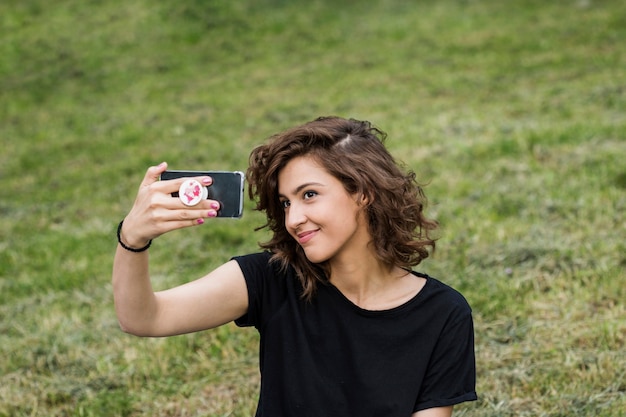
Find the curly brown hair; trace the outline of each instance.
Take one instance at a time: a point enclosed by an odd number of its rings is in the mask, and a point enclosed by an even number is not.
[[[424,212],[427,201],[413,171],[404,172],[385,147],[386,134],[368,122],[336,117],[321,117],[303,125],[292,128],[272,136],[266,144],[256,147],[251,153],[247,172],[248,190],[250,198],[257,201],[256,209],[266,213],[267,223],[258,229],[269,227],[274,236],[260,246],[273,253],[273,260],[280,261],[283,267],[293,265],[304,288],[303,297],[310,300],[319,282],[328,282],[328,272],[326,263],[314,264],[308,260],[301,246],[295,242],[285,227],[285,213],[278,194],[278,174],[293,157],[306,156],[312,157],[332,175],[341,181],[348,193],[364,197],[369,229],[378,258],[389,267],[396,266],[407,268],[417,265],[435,249],[435,240],[430,233],[438,227],[437,222],[425,217]]]

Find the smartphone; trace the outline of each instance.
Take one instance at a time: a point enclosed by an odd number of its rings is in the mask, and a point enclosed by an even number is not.
[[[169,170],[163,172],[160,177],[161,180],[168,180],[185,177],[209,176],[213,179],[213,183],[207,187],[208,191],[208,195],[207,199],[215,200],[220,203],[220,209],[218,210],[217,217],[232,218],[240,218],[243,214],[243,200],[245,176],[243,172],[237,171],[195,171]],[[178,192],[174,192],[171,196],[178,197]]]

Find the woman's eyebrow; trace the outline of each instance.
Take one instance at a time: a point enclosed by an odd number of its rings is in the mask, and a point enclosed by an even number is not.
[[[293,190],[291,194],[294,195],[299,193],[304,189],[313,186],[318,186],[322,187],[325,186],[321,183],[315,182],[308,182],[302,184],[298,186]],[[279,193],[278,196],[284,198],[286,198],[285,194]]]

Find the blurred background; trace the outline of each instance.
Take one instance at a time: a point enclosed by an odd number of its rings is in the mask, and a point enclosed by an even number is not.
[[[259,387],[256,331],[228,326],[211,331],[165,339],[141,339],[121,333],[113,311],[110,277],[117,225],[128,211],[147,167],[166,160],[173,169],[246,170],[249,151],[278,131],[328,114],[369,120],[388,134],[387,146],[426,186],[430,215],[441,221],[442,231],[436,255],[417,267],[462,291],[475,310],[479,401],[457,407],[455,416],[626,416],[625,294],[626,240],[626,3],[616,0],[464,0],[280,1],[66,1],[5,0],[0,11],[0,416],[253,416]],[[243,220],[210,222],[199,228],[171,233],[156,240],[150,250],[154,287],[160,289],[195,279],[237,254],[256,251],[268,232],[253,230],[265,221],[248,200]]]

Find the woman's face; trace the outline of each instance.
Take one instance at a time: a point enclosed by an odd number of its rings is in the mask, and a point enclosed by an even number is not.
[[[341,182],[329,173],[311,157],[301,156],[290,160],[278,174],[278,184],[279,198],[285,213],[285,226],[290,235],[301,245],[308,259],[314,263],[318,263],[331,260],[361,256],[366,252],[367,246],[371,239],[368,230],[364,213],[357,197],[348,193]]]

